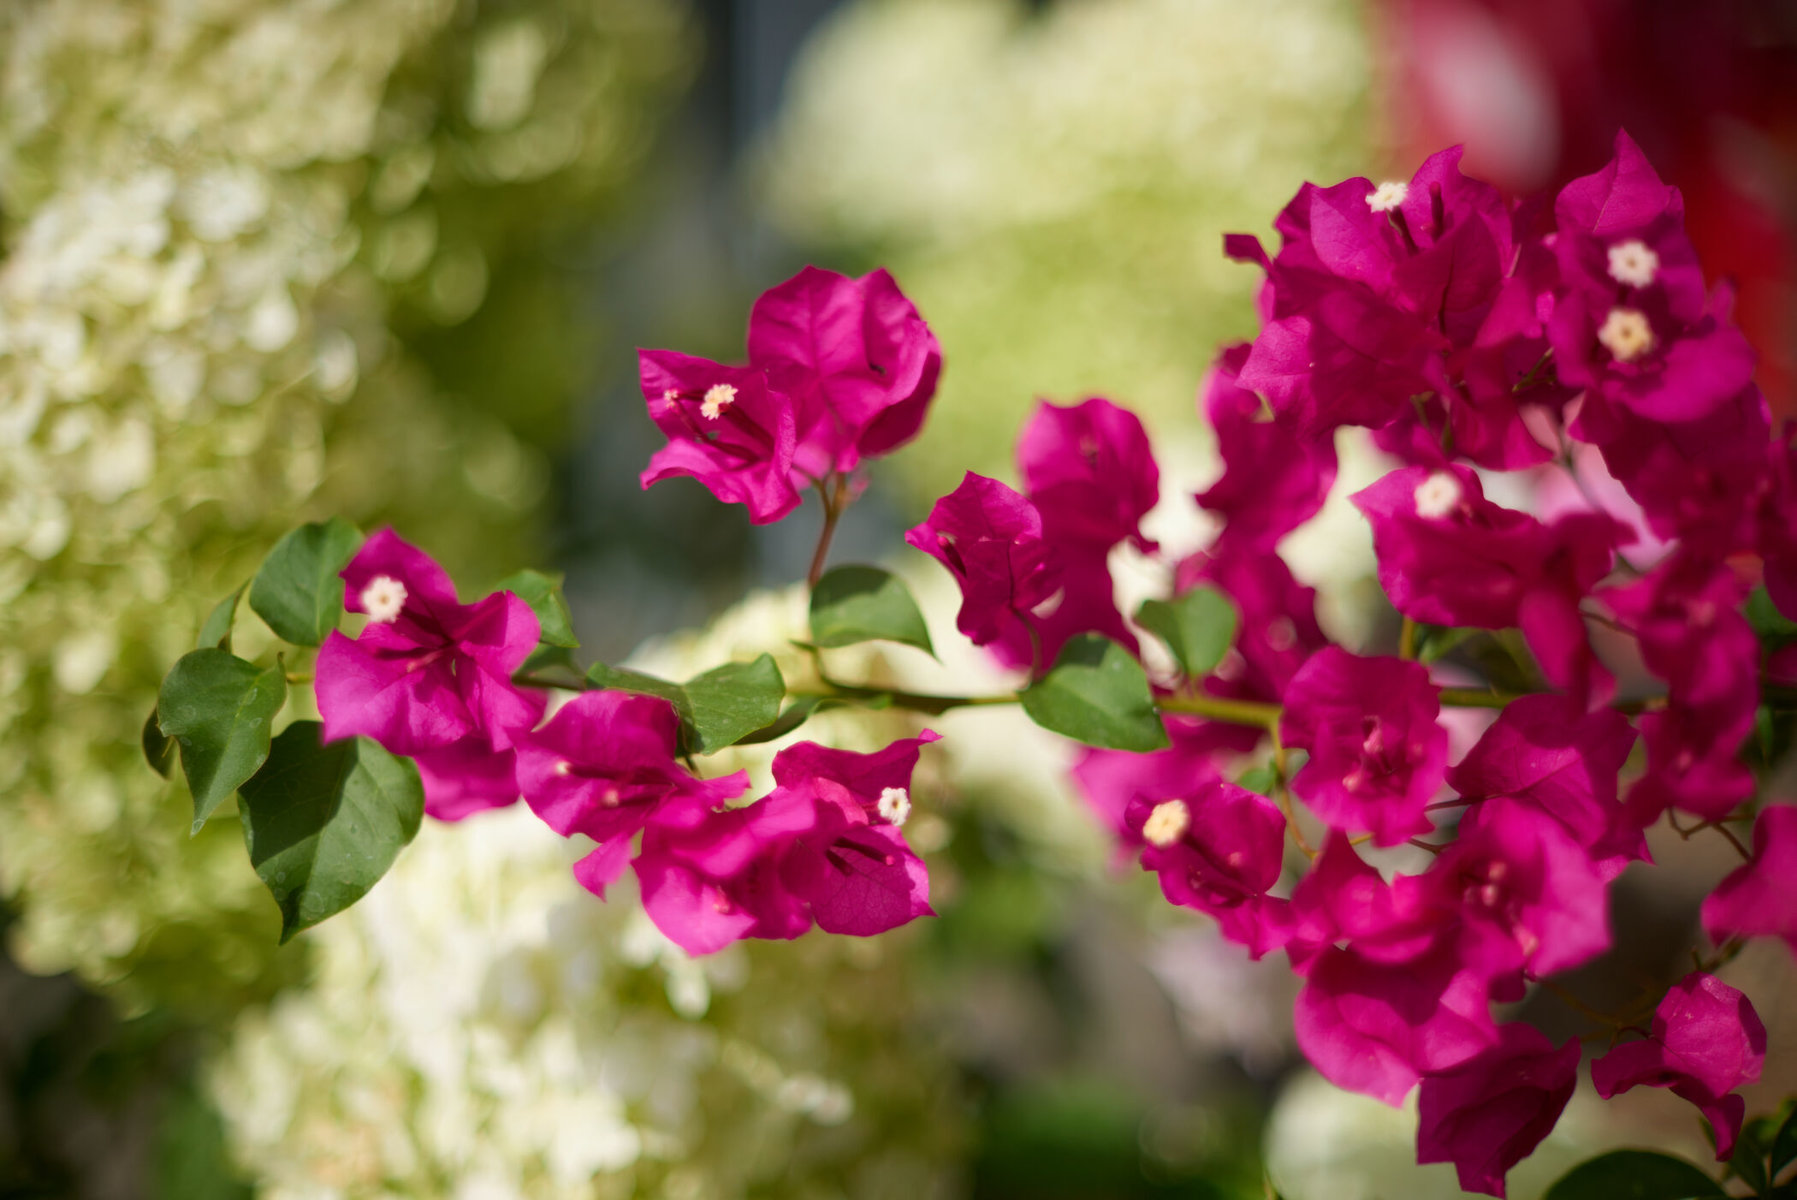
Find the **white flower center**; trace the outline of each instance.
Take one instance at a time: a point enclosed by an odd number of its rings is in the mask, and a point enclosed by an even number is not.
[[[1155,847],[1166,848],[1178,842],[1190,826],[1190,815],[1188,807],[1182,799],[1171,799],[1160,803],[1151,811],[1143,827],[1143,838]]]
[[[706,419],[716,420],[734,403],[738,390],[732,385],[725,383],[719,383],[709,388],[702,399],[701,413]]]
[[[1460,482],[1454,474],[1444,471],[1438,471],[1429,475],[1414,491],[1414,502],[1417,515],[1426,519],[1439,519],[1450,515],[1461,503],[1463,492]]]
[[[882,818],[896,826],[904,825],[911,810],[911,804],[906,788],[888,787],[882,790],[877,802],[877,811]]]
[[[1408,193],[1408,183],[1401,181],[1388,181],[1380,184],[1367,197],[1367,202],[1371,210],[1376,213],[1388,212],[1397,208],[1406,200]]]
[[[359,602],[372,623],[390,623],[396,620],[402,611],[408,593],[403,583],[388,576],[382,575],[374,578],[360,593]]]
[[[1652,349],[1655,343],[1653,332],[1646,316],[1637,310],[1619,307],[1611,309],[1597,333],[1598,340],[1618,362],[1630,362],[1642,356]]]
[[[1657,253],[1641,241],[1632,239],[1612,246],[1608,250],[1608,273],[1616,282],[1633,287],[1645,287],[1652,284],[1656,276],[1660,261]]]

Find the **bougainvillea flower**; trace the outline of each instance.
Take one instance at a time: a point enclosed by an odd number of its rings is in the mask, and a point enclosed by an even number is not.
[[[481,811],[506,806],[517,800],[521,794],[515,777],[516,749],[492,750],[487,739],[476,735],[441,748],[416,752],[412,757],[420,773],[425,799],[425,813],[437,820],[456,821]],[[542,710],[546,705],[546,694],[526,695]]]
[[[879,751],[863,754],[803,742],[779,752],[772,766],[777,787],[765,804],[810,804],[815,818],[784,847],[779,863],[779,880],[805,907],[820,928],[833,933],[870,936],[934,913],[929,904],[927,869],[899,832],[910,810],[909,790],[920,747],[939,738],[927,729],[916,738],[900,739]]]
[[[443,748],[469,737],[483,738],[489,750],[502,751],[542,716],[541,699],[512,684],[511,676],[539,643],[539,623],[526,602],[510,592],[496,593],[473,605],[460,605],[448,575],[433,560],[386,528],[370,536],[343,571],[346,609],[369,616],[369,622],[355,640],[333,631],[320,650],[315,670],[317,699],[326,741],[357,735],[370,737],[394,754],[409,755]]]
[[[1464,758],[1447,772],[1447,782],[1466,800],[1476,802],[1500,796],[1531,805],[1560,824],[1579,845],[1587,848],[1611,875],[1647,853],[1637,826],[1625,820],[1618,799],[1618,775],[1637,737],[1626,716],[1607,708],[1589,712],[1570,696],[1538,695],[1513,699]]]
[[[1286,691],[1281,733],[1286,745],[1306,749],[1311,756],[1292,782],[1292,789],[1332,829],[1372,831],[1376,844],[1394,845],[1433,828],[1424,810],[1444,781],[1448,733],[1437,724],[1439,693],[1422,665],[1390,657],[1360,657],[1331,645],[1313,655],[1292,679]]]
[[[1554,203],[1555,221],[1560,229],[1581,231],[1601,236],[1623,235],[1643,229],[1665,214],[1683,218],[1683,204],[1678,189],[1665,185],[1637,143],[1624,131],[1619,130],[1614,140],[1614,156],[1596,173],[1572,180],[1562,188]]]
[[[1085,747],[1069,773],[1078,791],[1101,824],[1132,852],[1143,844],[1139,831],[1131,828],[1125,817],[1132,801],[1140,798],[1152,802],[1182,797],[1220,777],[1215,761],[1219,749],[1250,750],[1258,734],[1242,727],[1171,714],[1162,714],[1171,745],[1164,749],[1145,753]]]
[[[914,438],[925,418],[941,368],[940,346],[924,320],[884,268],[857,279],[809,266],[790,279],[764,292],[751,311],[747,341],[750,365],[765,374],[770,388],[792,399],[796,423],[796,446],[792,461],[799,471],[815,478],[853,471],[863,458],[886,454]]]
[[[743,808],[717,809],[702,795],[674,795],[658,806],[644,827],[641,850],[633,860],[645,911],[657,928],[689,954],[708,954],[746,936],[781,939],[798,937],[812,925],[800,901],[779,883],[777,853],[816,819],[808,806],[758,803]],[[594,880],[605,881],[625,856],[614,848],[628,841],[616,838],[576,865],[576,878],[602,895]]]
[[[1237,377],[1251,347],[1240,343],[1221,351],[1201,392],[1201,408],[1215,431],[1224,473],[1210,488],[1196,496],[1197,504],[1219,515],[1226,523],[1218,542],[1250,552],[1270,550],[1280,538],[1319,512],[1335,479],[1338,464],[1331,440],[1300,441],[1283,425],[1272,420],[1259,396],[1237,385]]]
[[[1442,335],[1409,315],[1371,295],[1342,289],[1323,293],[1312,307],[1264,326],[1240,372],[1240,385],[1266,396],[1277,415],[1300,439],[1313,440],[1344,424],[1378,428],[1410,409],[1410,397],[1436,391],[1441,377],[1433,362],[1448,346]]]
[[[640,478],[645,489],[669,477],[689,476],[698,480],[722,502],[745,504],[754,524],[778,521],[799,505],[800,497],[791,478],[796,445],[796,416],[792,398],[771,388],[761,370],[726,366],[671,351],[643,350],[639,352],[640,383],[651,418],[668,439],[668,445],[655,453]]]
[[[927,520],[905,533],[907,543],[939,560],[955,577],[963,596],[956,627],[976,645],[987,645],[1028,622],[1031,611],[1052,597],[1061,584],[1059,572],[1052,567],[1040,513],[1030,501],[998,481],[968,471],[959,487],[936,502]]]
[[[1065,644],[1079,634],[1096,633],[1121,644],[1134,653],[1139,643],[1116,605],[1114,583],[1108,563],[1109,548],[1100,544],[1071,540],[1059,542],[1048,540],[1048,566],[1061,585],[1055,594],[1028,614],[1025,622],[1011,625],[990,648],[999,661],[1010,667],[1044,669],[1053,664]]]
[[[920,747],[938,738],[927,729],[916,738],[902,739],[875,753],[863,754],[803,742],[782,751],[774,758],[774,791],[744,808],[716,809],[702,796],[677,795],[661,804],[646,822],[641,851],[634,862],[648,915],[665,934],[692,954],[708,953],[742,937],[787,939],[801,935],[814,924],[826,931],[868,937],[934,912],[929,906],[927,870],[899,832],[910,811],[909,787]]]
[[[1751,770],[1737,758],[1738,749],[1752,733],[1754,721],[1754,697],[1751,693],[1731,710],[1726,707],[1713,710],[1693,709],[1674,703],[1636,718],[1647,757],[1647,770],[1630,789],[1625,802],[1630,819],[1643,828],[1653,823],[1673,807],[1708,820],[1721,820],[1752,795],[1755,783]]]
[[[1396,609],[1412,619],[1435,624],[1496,629],[1520,626],[1548,678],[1581,699],[1605,699],[1612,682],[1590,649],[1578,603],[1611,569],[1614,547],[1632,536],[1626,526],[1606,515],[1586,512],[1567,513],[1550,525],[1485,499],[1477,473],[1457,464],[1437,469],[1414,467],[1397,469],[1351,498],[1372,524],[1380,581]]]
[[[1123,821],[1132,838],[1142,844],[1141,867],[1157,874],[1168,902],[1215,916],[1225,937],[1247,947],[1255,960],[1284,944],[1289,932],[1285,901],[1267,895],[1280,876],[1285,840],[1285,818],[1272,801],[1220,779],[1187,788],[1184,795],[1155,800],[1138,795],[1128,804]]]
[[[1301,1051],[1325,1078],[1339,1086],[1397,1106],[1425,1072],[1439,1072],[1469,1060],[1497,1040],[1490,1014],[1491,980],[1465,964],[1453,939],[1437,939],[1427,952],[1396,963],[1373,961],[1352,948],[1327,948],[1315,959],[1294,1007],[1294,1031]]]
[[[1459,1066],[1424,1076],[1420,1085],[1417,1145],[1419,1163],[1454,1162],[1461,1189],[1504,1198],[1506,1174],[1516,1163],[1530,1154],[1552,1130],[1576,1088],[1581,1051],[1576,1037],[1557,1048],[1538,1030],[1518,1022],[1499,1027],[1497,1043]]]
[[[1729,1159],[1743,1120],[1745,1101],[1734,1090],[1759,1079],[1766,1052],[1767,1033],[1751,1002],[1739,991],[1707,973],[1696,970],[1673,985],[1656,1009],[1648,1039],[1621,1045],[1591,1063],[1591,1077],[1599,1095],[1606,1099],[1639,1086],[1666,1087],[1698,1108],[1714,1129],[1718,1162]]]
[[[1042,515],[1045,532],[1051,542],[1074,541],[1108,548],[1128,538],[1146,551],[1154,547],[1141,536],[1139,524],[1158,501],[1159,474],[1145,430],[1136,415],[1102,398],[1091,398],[1071,407],[1042,403],[1021,430],[1016,448],[1019,472],[1026,494]]]
[[[1600,597],[1617,621],[1637,637],[1647,668],[1668,684],[1674,700],[1692,708],[1722,707],[1752,710],[1758,670],[1759,644],[1740,609],[1749,591],[1745,583],[1707,547],[1681,549],[1632,584],[1605,590]]]
[[[1457,906],[1463,922],[1488,924],[1497,936],[1482,940],[1496,954],[1482,965],[1492,977],[1519,966],[1538,978],[1577,966],[1609,948],[1607,880],[1584,847],[1542,810],[1510,798],[1497,798],[1480,805],[1463,820],[1457,837],[1419,880],[1444,905]]]
[[[517,749],[517,786],[536,815],[563,837],[581,833],[604,845],[614,840],[629,841],[661,803],[677,793],[698,797],[706,806],[717,806],[741,794],[749,786],[746,772],[709,780],[698,780],[676,762],[678,723],[672,704],[662,698],[611,690],[584,692],[564,704],[542,728],[521,739]]]
[[[1730,936],[1773,936],[1782,938],[1797,953],[1797,889],[1792,882],[1797,876],[1797,805],[1771,804],[1761,811],[1755,823],[1752,859],[1726,877],[1705,900],[1700,911],[1706,934],[1719,945]]]
[[[1454,914],[1431,906],[1413,877],[1400,875],[1390,882],[1359,856],[1348,835],[1332,830],[1311,867],[1293,889],[1291,907],[1293,934],[1286,948],[1295,972],[1307,975],[1315,955],[1339,942],[1349,942],[1359,956],[1375,962],[1402,963],[1428,952],[1451,930]]]
[[[1663,539],[1683,538],[1719,556],[1754,547],[1761,501],[1773,488],[1767,452],[1771,424],[1768,404],[1759,389],[1750,385],[1698,420],[1672,423],[1644,419],[1621,409],[1612,415],[1610,434],[1602,444],[1603,463],[1640,507],[1653,533]]]

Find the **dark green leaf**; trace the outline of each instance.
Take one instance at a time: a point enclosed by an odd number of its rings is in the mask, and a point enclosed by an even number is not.
[[[338,576],[361,544],[362,535],[352,524],[336,516],[323,523],[308,523],[289,532],[272,549],[250,584],[249,605],[280,638],[297,645],[318,646],[336,628],[344,606],[343,583]]]
[[[1240,617],[1231,601],[1214,589],[1199,586],[1170,601],[1148,600],[1142,604],[1136,615],[1136,622],[1163,641],[1172,652],[1184,675],[1196,679],[1215,669],[1234,640]]]
[[[211,812],[261,766],[269,754],[271,721],[283,704],[286,688],[282,665],[262,669],[220,648],[201,648],[182,657],[162,683],[157,706],[159,728],[164,735],[176,739],[194,803],[193,831],[197,833]]]
[[[1576,1166],[1548,1189],[1542,1200],[1690,1200],[1695,1197],[1721,1197],[1727,1195],[1720,1186],[1699,1168],[1684,1160],[1655,1152],[1639,1150],[1619,1150],[1602,1155]]]
[[[1766,1169],[1767,1147],[1760,1122],[1747,1122],[1741,1131],[1728,1164],[1729,1171],[1748,1185],[1756,1196],[1767,1190],[1770,1182]]]
[[[1457,627],[1423,626],[1418,638],[1417,659],[1425,664],[1435,662],[1450,653],[1464,642],[1482,631],[1474,628]]]
[[[1050,672],[1020,694],[1023,709],[1038,725],[1092,746],[1135,751],[1151,751],[1169,744],[1143,668],[1123,646],[1097,635],[1087,634],[1068,641]]]
[[[707,754],[738,742],[747,735],[767,727],[780,717],[780,704],[785,692],[783,679],[771,655],[764,654],[750,663],[730,663],[702,674],[682,685],[630,670],[595,664],[586,675],[594,686],[657,696],[672,703],[680,720],[682,752]]]
[[[1775,1180],[1793,1161],[1797,1161],[1797,1108],[1794,1108],[1791,1114],[1783,1123],[1772,1140],[1770,1155],[1770,1167],[1772,1176]]]
[[[1277,774],[1271,765],[1262,765],[1247,769],[1236,781],[1238,786],[1263,796],[1270,796],[1277,781]]]
[[[496,585],[494,591],[511,591],[527,603],[539,620],[540,642],[550,646],[572,649],[578,648],[579,643],[572,630],[570,613],[562,589],[562,577],[559,573],[552,575],[528,569],[516,573]]]
[[[541,643],[526,657],[515,674],[521,676],[535,675],[542,671],[563,668],[578,678],[581,674],[573,654],[568,648]]]
[[[905,583],[888,572],[869,566],[840,566],[827,572],[813,589],[810,602],[810,625],[815,645],[827,648],[844,646],[871,640],[887,640],[910,645],[934,654],[925,620]]]
[[[708,753],[733,744],[745,735],[769,725],[778,718],[785,691],[784,679],[770,654],[763,654],[752,662],[726,664],[695,677],[685,687],[694,735],[693,750]]]
[[[1773,603],[1766,588],[1762,585],[1755,588],[1748,598],[1744,611],[1755,633],[1762,642],[1772,646],[1782,645],[1797,636],[1797,624],[1782,614]]]
[[[588,670],[586,678],[594,687],[656,696],[673,703],[683,722],[690,720],[690,711],[682,685],[628,669],[612,667],[598,662]]]
[[[217,604],[204,621],[199,634],[197,644],[199,648],[221,648],[227,650],[231,648],[231,632],[239,599],[249,584],[241,585],[226,598]]]
[[[165,779],[169,778],[175,761],[176,743],[164,735],[159,727],[157,710],[153,707],[141,731],[141,746],[146,759],[150,766]]]
[[[282,941],[352,905],[379,880],[419,828],[423,811],[423,788],[413,762],[394,756],[369,739],[361,737],[320,744],[321,724],[304,720],[291,725],[276,739],[264,768],[243,785],[240,811],[252,864],[272,894],[283,916]]]

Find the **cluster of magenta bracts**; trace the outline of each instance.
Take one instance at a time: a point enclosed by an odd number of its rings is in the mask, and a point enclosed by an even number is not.
[[[1738,754],[1754,728],[1763,684],[1797,684],[1797,660],[1763,654],[1743,608],[1761,579],[1779,610],[1797,618],[1797,452],[1775,438],[1724,288],[1708,291],[1682,227],[1682,204],[1624,135],[1610,164],[1544,203],[1512,203],[1458,171],[1458,150],[1432,157],[1409,183],[1306,185],[1279,216],[1277,256],[1244,235],[1225,239],[1229,254],[1264,267],[1259,338],[1223,351],[1201,397],[1225,470],[1196,501],[1222,524],[1210,548],[1174,565],[1175,589],[1217,589],[1241,616],[1232,650],[1203,678],[1162,677],[1155,685],[1171,747],[1148,753],[1088,749],[1073,773],[1088,801],[1174,904],[1205,912],[1255,957],[1282,949],[1304,982],[1294,1016],[1300,1047],[1331,1081],[1395,1104],[1420,1084],[1419,1160],[1455,1162],[1464,1186],[1502,1196],[1505,1172],[1546,1137],[1576,1087],[1581,1048],[1492,1016],[1533,982],[1591,961],[1609,948],[1608,886],[1629,863],[1649,860],[1644,831],[1676,809],[1708,824],[1744,819],[1756,782]],[[328,738],[362,733],[418,761],[432,814],[450,818],[522,796],[553,829],[599,843],[575,874],[598,893],[633,861],[651,918],[685,948],[704,952],[745,936],[880,932],[928,911],[926,870],[900,834],[922,735],[866,756],[803,743],[780,752],[772,794],[736,808],[746,776],[701,780],[677,762],[674,710],[654,697],[588,691],[543,721],[544,701],[510,679],[537,642],[535,617],[509,593],[464,607],[436,565],[388,534],[373,537],[344,573],[348,607],[371,618],[357,642],[334,634],[318,657],[318,696]],[[688,474],[762,523],[783,518],[815,486],[829,522],[859,487],[858,467],[917,434],[941,367],[936,339],[884,271],[856,280],[809,268],[755,304],[744,367],[645,350],[640,366],[648,412],[668,437],[642,482]],[[1140,421],[1104,399],[1068,407],[1040,406],[1017,446],[1021,491],[972,473],[906,536],[961,584],[960,632],[1034,680],[1075,635],[1095,633],[1139,651],[1107,566],[1119,544],[1156,554],[1140,523],[1159,498],[1158,470]],[[1708,973],[1748,936],[1797,937],[1797,806],[1760,810],[1751,857],[1703,905],[1711,961],[1615,1027],[1590,1073],[1599,1094],[1666,1086],[1704,1113],[1726,1158],[1744,1117],[1738,1087],[1759,1077],[1766,1034],[1748,999]],[[1351,499],[1371,524],[1380,581],[1408,631],[1399,656],[1360,656],[1330,643],[1276,545],[1319,511],[1336,478],[1335,434],[1356,425],[1403,464]],[[1454,765],[1436,676],[1411,653],[1419,626],[1520,632],[1546,689],[1514,697],[1482,692],[1469,703],[1501,712]],[[1548,521],[1486,498],[1492,472],[1559,471],[1596,499]],[[1615,677],[1592,646],[1594,622],[1623,654],[1664,690],[1617,706]],[[1361,855],[1364,845],[1433,849],[1427,871],[1392,875]],[[1270,798],[1228,778],[1272,748]],[[1319,851],[1306,844],[1290,796],[1328,830]]]
[[[816,925],[830,932],[872,935],[930,913],[926,871],[899,831],[910,811],[909,786],[920,746],[936,738],[928,731],[867,755],[800,742],[775,757],[773,792],[741,808],[728,806],[750,786],[746,772],[700,780],[677,761],[677,719],[668,700],[618,691],[589,691],[572,698],[544,722],[545,692],[515,685],[512,677],[539,643],[539,619],[515,594],[500,592],[472,605],[459,604],[449,577],[434,561],[387,530],[371,536],[344,571],[347,609],[369,617],[358,639],[334,632],[318,652],[316,692],[326,740],[362,735],[414,760],[423,779],[428,814],[449,821],[523,798],[543,821],[564,837],[580,832],[599,844],[573,868],[579,882],[599,896],[633,865],[646,911],[661,930],[690,953],[710,953],[742,937],[794,938]]]

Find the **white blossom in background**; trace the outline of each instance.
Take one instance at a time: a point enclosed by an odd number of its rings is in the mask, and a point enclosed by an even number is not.
[[[243,1018],[212,1073],[212,1091],[236,1159],[258,1177],[265,1200],[329,1197],[577,1198],[672,1197],[725,1200],[774,1187],[780,1197],[922,1200],[953,1195],[962,1112],[942,1046],[913,1011],[904,958],[911,931],[862,940],[814,933],[795,942],[746,942],[694,961],[663,937],[643,914],[629,873],[602,903],[575,884],[569,866],[591,843],[561,840],[522,805],[449,825],[429,823],[367,898],[305,935],[317,967],[314,982]],[[665,639],[632,657],[631,666],[683,679],[721,661],[777,650],[790,684],[803,685],[807,668],[788,640],[804,630],[804,594],[797,589],[753,595],[706,630]],[[749,768],[763,790],[774,748],[748,746],[701,759],[707,776]],[[854,722],[866,747],[903,734],[908,718],[893,716],[890,729]],[[793,735],[841,742],[849,727],[820,718]],[[939,805],[942,788],[927,751],[917,787]],[[844,650],[851,672],[879,666],[865,650]]]
[[[206,611],[245,579],[276,536],[298,521],[335,512],[370,523],[393,517],[440,554],[478,559],[480,539],[523,526],[541,495],[545,468],[498,420],[454,418],[388,324],[400,304],[417,319],[454,325],[483,303],[490,251],[467,214],[514,201],[532,222],[565,216],[618,183],[642,154],[653,115],[683,80],[691,44],[684,6],[659,0],[319,0],[15,0],[0,9],[0,727],[0,898],[22,907],[9,949],[35,971],[80,970],[90,982],[122,985],[127,1003],[164,1000],[228,1013],[247,987],[272,987],[273,908],[248,866],[229,811],[190,841],[185,793],[150,774],[136,746],[162,674],[187,649]],[[244,649],[266,645],[247,616]]]

